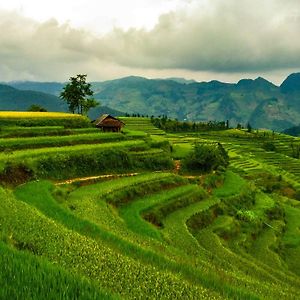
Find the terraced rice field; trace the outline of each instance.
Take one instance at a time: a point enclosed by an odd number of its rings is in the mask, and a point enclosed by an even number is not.
[[[299,160],[288,156],[290,137],[276,135],[275,140],[279,152],[267,152],[260,146],[260,141],[251,135],[234,131],[197,134],[163,134],[154,130],[148,118],[128,118],[125,133],[103,133],[71,128],[71,134],[66,134],[63,127],[36,129],[36,137],[22,137],[22,133],[28,129],[13,129],[15,137],[2,136],[0,140],[2,173],[0,192],[0,264],[5,267],[0,270],[0,299],[300,299],[300,203],[298,197],[300,164]],[[170,164],[171,156],[179,160],[185,157],[193,148],[195,142],[207,143],[220,142],[229,153],[230,165],[224,173],[202,174],[195,176],[184,176]],[[29,168],[41,162],[40,168],[51,168],[51,174],[58,173],[65,179],[85,174],[86,180],[76,180],[72,183],[57,181],[50,176],[41,176],[38,172],[29,180],[17,183],[4,181],[12,169],[16,177],[23,175],[24,169],[20,168],[13,169],[14,163]],[[202,183],[210,176],[218,177],[216,184],[208,187]],[[108,177],[89,177],[100,174],[113,175]],[[131,176],[117,176],[133,171]]]
[[[165,133],[164,131],[157,128],[152,124],[150,119],[148,118],[144,118],[124,117],[120,117],[120,118],[126,125],[126,129],[134,131],[141,131],[145,132],[149,134],[158,135],[164,135]]]

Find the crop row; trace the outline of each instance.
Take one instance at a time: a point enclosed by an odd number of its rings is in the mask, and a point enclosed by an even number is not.
[[[139,197],[128,205],[121,207],[121,216],[124,218],[129,229],[136,233],[136,243],[143,236],[146,240],[146,237],[158,238],[160,241],[160,234],[153,226],[148,224],[141,218],[140,213],[150,207],[165,203],[168,205],[172,202],[176,203],[178,199],[185,197],[187,198],[192,197],[193,193],[198,191],[198,188],[194,186],[185,186],[174,189],[165,191],[163,193],[155,194],[153,196],[140,199]],[[128,232],[124,229],[124,225],[106,205],[100,200],[104,197],[99,195],[101,192],[105,193],[105,183],[99,183],[99,184],[81,188],[70,194],[70,200],[73,199],[73,201],[68,201],[68,205],[72,205],[73,212],[78,213],[81,217],[103,225],[103,221],[106,220],[105,225],[112,230],[120,232],[127,237],[129,236]],[[107,189],[110,191],[111,198],[119,199],[118,194],[113,191],[117,189],[114,185],[123,181],[124,180],[115,180],[111,182],[106,182],[112,187]],[[207,284],[211,284],[210,280],[212,269],[211,272],[207,271],[206,275]],[[181,238],[175,240],[175,245],[187,238],[184,236],[179,237]],[[127,178],[126,181],[132,181],[137,180],[139,176],[131,178]],[[160,252],[163,250],[162,245],[158,247]],[[194,209],[190,209],[190,214],[194,213]],[[175,233],[179,230],[177,228],[173,228]],[[206,265],[207,269],[211,269],[210,265]],[[116,223],[120,224],[117,230]],[[202,265],[201,272],[203,272],[203,260]],[[171,233],[168,237],[168,241],[170,239]],[[182,249],[187,249],[184,247],[179,247]],[[177,217],[176,222],[180,219]],[[178,212],[182,212],[181,208]],[[140,190],[143,190],[142,185]],[[179,254],[182,261],[182,256]],[[217,280],[214,280],[216,285]],[[175,253],[173,248],[172,252]],[[152,245],[154,242],[152,239]],[[191,252],[188,251],[191,256]]]
[[[80,276],[69,273],[57,266],[54,266],[45,260],[37,257],[29,253],[18,251],[11,247],[0,241],[0,253],[1,251],[0,262],[1,267],[0,276],[0,299],[83,299],[118,299],[118,296],[110,296],[110,293],[100,290],[98,286],[94,285],[88,280]]]
[[[155,225],[160,225],[162,216],[159,218],[157,211],[154,212],[155,209],[161,209],[171,204],[173,208],[169,208],[168,211],[169,212],[176,208],[175,201],[182,201],[186,199],[196,201],[201,198],[198,192],[198,187],[193,185],[186,185],[188,186],[179,187],[174,189],[170,189],[160,193],[154,194],[150,196],[138,199],[120,209],[120,213],[121,217],[126,221],[127,227],[138,234],[152,237],[157,239],[161,239],[159,231],[151,224],[147,222],[143,219],[141,215],[145,215],[147,220],[151,220]],[[195,193],[196,197],[191,196]],[[162,214],[168,212],[160,212]]]
[[[125,241],[118,240],[112,235],[108,233],[104,233],[101,227],[96,227],[86,221],[78,219],[73,221],[68,217],[61,213],[59,208],[52,208],[48,206],[47,193],[44,192],[36,187],[31,188],[32,194],[26,190],[31,187],[31,183],[21,187],[17,194],[18,197],[26,201],[36,198],[35,205],[45,213],[48,215],[51,214],[53,219],[63,224],[69,228],[73,228],[81,233],[88,236],[93,235],[93,238],[97,240],[97,235],[103,239],[108,243],[115,243],[114,247],[121,248],[123,253],[125,253],[131,257],[135,257],[142,261],[154,263],[157,269],[169,270],[176,273],[180,272],[181,276],[183,275],[193,279],[194,282],[197,282],[197,285],[202,283],[211,289],[216,289],[226,295],[230,294],[247,295],[247,293],[241,293],[241,291],[237,291],[233,288],[225,287],[220,279],[214,277],[213,273],[202,274],[190,267],[184,266],[180,264],[178,265],[166,260],[162,257],[149,252],[143,253],[144,250],[138,250],[138,248],[128,245],[123,245]],[[95,195],[97,201],[95,207],[90,209],[85,207],[84,211],[93,211],[102,201]],[[103,214],[100,209],[94,213],[96,214],[101,221]],[[72,212],[76,212],[78,208],[74,205],[72,208]],[[124,178],[124,180],[131,181],[134,177],[130,178]],[[86,216],[82,216],[84,220],[91,219],[85,215]],[[81,192],[88,187],[80,187]],[[42,187],[43,183],[36,183],[37,185]],[[96,190],[101,193],[101,188]],[[164,249],[160,246],[160,252]],[[121,183],[123,180],[116,180]],[[42,197],[43,201],[38,200]],[[146,175],[142,176],[146,179]],[[103,242],[100,243],[103,247]],[[95,186],[101,185],[100,183]],[[111,213],[113,219],[113,213]]]
[[[135,260],[116,252],[102,244],[66,229],[62,225],[57,222],[55,223],[41,214],[37,214],[35,209],[32,209],[27,205],[22,202],[16,202],[9,194],[5,194],[1,189],[1,198],[2,208],[0,212],[0,223],[4,225],[1,227],[2,231],[9,232],[18,247],[29,251],[46,258],[51,262],[59,265],[69,271],[78,273],[91,279],[100,284],[105,288],[122,295],[127,298],[142,298],[146,299],[161,298],[180,298],[184,297],[192,299],[208,298],[213,299],[221,299],[217,294],[199,285],[193,285],[176,274],[165,271],[165,273],[152,266],[143,264]]]
[[[0,133],[0,137],[3,138],[33,137],[46,136],[63,136],[77,134],[95,133],[99,132],[99,129],[93,127],[89,128],[71,128],[67,129],[62,126],[45,126],[27,127],[23,127],[11,126],[13,127],[5,126],[7,127],[2,127]]]
[[[38,126],[63,126],[69,128],[74,128],[91,127],[90,120],[87,118],[80,115],[54,112],[49,113],[45,112],[39,113],[41,112],[16,112],[2,111],[0,114],[0,126],[23,126],[27,127]]]
[[[83,144],[96,144],[103,143],[111,141],[118,141],[125,140],[126,136],[120,133],[103,133],[97,132],[99,133],[81,134],[66,136],[49,136],[21,138],[10,138],[0,139],[0,151],[9,151],[23,149],[31,149],[47,147],[56,147],[72,145]]]
[[[79,145],[59,147],[48,147],[40,149],[19,150],[11,153],[10,152],[4,153],[0,153],[0,162],[3,163],[10,160],[11,161],[21,160],[28,159],[35,159],[39,157],[53,154],[55,155],[69,153],[67,154],[76,153],[86,153],[86,154],[107,149],[129,149],[134,147],[147,148],[146,142],[142,141],[138,141],[135,140],[131,141],[123,141],[115,143],[109,142],[111,143],[97,144],[83,145]]]

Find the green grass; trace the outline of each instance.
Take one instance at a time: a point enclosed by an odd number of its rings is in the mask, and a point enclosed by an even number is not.
[[[182,159],[186,157],[192,150],[193,149],[193,145],[189,143],[185,143],[187,144],[173,144],[172,158],[173,157],[175,159]]]
[[[24,127],[10,126],[6,126],[1,128],[0,135],[1,138],[8,138],[27,137],[50,136],[62,136],[76,134],[95,133],[99,132],[99,129],[93,127],[91,128],[65,128],[62,126],[46,126]]]
[[[245,187],[246,183],[246,181],[238,175],[237,174],[230,171],[225,172],[225,177],[223,185],[221,187],[214,189],[213,194],[214,196],[219,197],[228,197],[237,194],[241,191],[241,189]]]
[[[118,133],[108,133],[96,132],[98,133],[85,134],[81,134],[65,136],[55,136],[39,137],[17,138],[0,138],[0,152],[8,149],[12,151],[22,149],[30,149],[50,147],[57,147],[70,145],[85,144],[97,144],[114,141],[119,141],[127,139],[124,134]]]
[[[0,188],[0,264],[7,267],[0,272],[0,298],[45,299],[51,298],[76,299],[113,298],[117,295],[124,299],[300,299],[300,243],[299,202],[294,199],[300,186],[300,162],[289,156],[289,145],[291,138],[275,134],[268,137],[276,147],[276,152],[266,152],[261,145],[266,141],[265,132],[249,134],[243,131],[232,130],[192,134],[161,134],[153,129],[149,119],[128,118],[125,122],[132,129],[125,129],[123,134],[104,134],[88,128],[78,129],[66,129],[62,127],[37,127],[33,129],[10,127],[2,129],[2,137],[14,136],[23,138],[1,138],[0,142],[5,152],[0,154],[0,161],[3,165],[9,162],[22,163],[41,171],[47,179],[51,176],[75,177],[80,174],[86,176],[103,173],[126,173],[130,170],[143,172],[147,169],[160,171],[156,173],[145,173],[130,177],[115,178],[91,184],[92,181],[80,182],[55,187],[50,181],[35,181],[18,186],[13,193],[8,189]],[[182,159],[197,140],[203,143],[219,142],[229,151],[230,165],[227,171],[220,176],[219,172],[187,179],[174,174],[161,172],[164,167],[172,169],[171,155],[177,159]],[[204,179],[216,178],[216,188],[211,188]],[[107,137],[93,145],[95,136]],[[24,147],[24,149],[10,152],[9,147]],[[17,169],[10,169],[14,177],[19,176]],[[29,134],[35,134],[37,138],[24,138]],[[69,142],[83,144],[65,146]],[[173,144],[173,153],[169,148],[169,143]],[[205,194],[202,185],[209,190]],[[119,136],[126,140],[118,141]],[[271,179],[263,178],[269,174]],[[56,144],[62,147],[51,147]]]
[[[163,234],[167,240],[173,244],[173,245],[189,254],[193,257],[199,255],[201,250],[197,242],[191,234],[188,229],[186,223],[192,216],[200,212],[204,211],[208,209],[220,201],[216,198],[208,198],[210,199],[203,200],[197,203],[192,204],[184,208],[174,212],[166,217],[163,222],[164,225]]]
[[[34,157],[35,158],[39,156],[55,154],[55,155],[60,154],[75,152],[82,152],[86,153],[104,149],[118,148],[122,148],[145,147],[145,141],[138,141],[134,140],[132,141],[126,141],[115,143],[94,144],[82,145],[67,146],[61,147],[47,147],[39,149],[28,149],[24,150],[14,151],[11,154],[7,153],[0,153],[0,161],[7,161],[8,159],[13,160],[30,158]]]
[[[300,208],[299,205],[294,207],[286,204],[285,203],[284,208],[286,216],[287,224],[286,230],[283,235],[282,241],[285,249],[285,253],[283,257],[291,270],[299,276],[300,276],[300,237],[300,220],[299,216],[300,212]]]
[[[61,267],[52,265],[46,260],[33,255],[27,252],[19,251],[11,247],[0,241],[0,250],[1,254],[0,259],[1,268],[0,275],[0,299],[7,299],[68,299],[119,299],[119,297],[115,296],[108,292],[103,291],[100,287],[83,277],[67,272]]]
[[[146,134],[159,135],[164,135],[165,133],[164,131],[157,128],[151,123],[151,119],[150,118],[142,117],[139,118],[135,117],[120,117],[120,118],[125,124],[125,129],[136,131],[142,131],[148,133]]]
[[[54,222],[21,201],[17,202],[8,194],[1,190],[0,198],[1,196],[2,209],[0,212],[0,222],[5,224],[0,230],[9,233],[15,243],[19,248],[26,249],[49,260],[49,261],[62,267],[71,272],[75,272],[96,282],[104,288],[128,298],[132,299],[137,297],[150,298],[180,298],[186,296],[190,298],[207,297],[214,299],[220,299],[218,294],[203,287],[199,283],[197,286],[191,284],[186,280],[175,274],[167,271],[162,271],[150,265],[144,264],[136,260],[116,252],[102,243],[98,243],[91,239],[65,228],[60,222]]]
[[[86,155],[93,154],[97,151],[109,150],[113,148],[114,150],[129,149],[134,149],[138,147],[141,149],[147,148],[146,142],[142,141],[132,140],[134,141],[123,141],[115,143],[111,142],[102,144],[90,144],[69,146],[57,147],[51,147],[36,149],[31,149],[19,150],[11,152],[4,153],[0,153],[0,170],[4,168],[6,162],[10,161],[15,163],[18,162],[27,162],[28,165],[32,165],[36,161],[42,158],[56,157],[60,155],[82,154]]]
[[[145,212],[149,211],[157,205],[165,204],[170,202],[173,202],[184,196],[190,197],[192,192],[195,192],[196,187],[192,185],[187,186],[179,187],[175,189],[167,190],[162,193],[155,194],[152,196],[143,198],[135,201],[126,206],[122,207],[120,210],[120,215],[125,221],[128,228],[138,234],[148,236],[161,240],[161,237],[159,232],[155,226],[147,222],[143,219],[141,215]]]
[[[67,207],[72,207],[74,213],[80,217],[91,221],[111,231],[116,233],[120,232],[125,234],[124,227],[124,223],[118,216],[111,205],[107,205],[107,201],[116,206],[131,202],[137,197],[142,197],[149,193],[156,192],[167,186],[174,186],[186,183],[186,181],[178,176],[166,173],[150,173],[131,177],[127,177],[109,181],[97,183],[92,185],[80,187],[71,192],[63,203]]]
[[[100,230],[99,233],[99,237],[101,236],[101,239],[103,239],[107,242],[115,244],[115,248],[117,246],[121,251],[122,249],[121,253],[127,253],[131,256],[135,253],[134,257],[136,258],[138,257],[144,261],[148,260],[148,264],[151,261],[156,264],[158,268],[161,268],[169,270],[177,271],[181,270],[182,274],[184,274],[189,278],[193,278],[193,281],[197,282],[197,286],[202,285],[201,282],[202,283],[206,286],[211,288],[212,287],[217,288],[218,291],[221,291],[226,294],[229,293],[233,293],[233,290],[228,289],[224,287],[221,286],[223,285],[216,285],[217,279],[213,279],[208,277],[199,276],[201,275],[196,271],[186,267],[179,265],[174,265],[173,263],[166,261],[161,257],[157,256],[157,258],[155,258],[156,256],[152,254],[152,258],[150,252],[146,252],[146,253],[141,252],[140,254],[135,252],[136,249],[132,247],[127,246],[129,245],[122,246],[123,242],[115,240],[115,243],[113,237],[110,233],[105,239],[105,235],[102,233],[100,236]],[[50,207],[49,206],[49,202],[47,205],[48,200],[44,201],[50,197],[45,197],[45,191],[39,190],[41,191],[37,194],[38,193],[33,194],[36,190],[36,186],[32,188],[31,184],[28,184],[18,191],[19,195],[17,196],[22,197],[26,200],[31,199],[36,198],[35,202],[35,206],[36,205],[42,209],[42,211],[48,214],[53,214],[58,222],[57,224],[62,223],[60,224],[68,225],[69,229],[70,227],[70,223],[72,227],[76,222],[75,228],[80,228],[82,224],[83,223],[87,223],[88,222],[83,222],[78,219],[73,219],[74,221],[63,214],[60,213],[58,208],[53,206],[52,210],[51,207],[53,204],[53,200],[51,200],[52,204],[50,202]],[[87,233],[84,233],[84,230],[80,232],[86,234],[84,235],[89,235],[91,231],[91,227],[86,226],[81,228],[82,230],[86,229]],[[80,261],[76,263],[76,268],[82,268],[83,266],[81,262],[80,264],[81,259]],[[159,276],[157,280],[163,279],[160,274],[160,273],[156,271],[157,276]],[[52,248],[51,243],[48,242],[47,246],[45,249],[47,252],[48,247]],[[200,294],[204,293],[203,294],[207,295],[206,297],[214,297],[212,293],[210,296],[208,296],[207,292],[202,292]],[[131,269],[133,269],[128,266],[124,267],[129,273]],[[31,243],[27,241],[25,245],[32,247]],[[44,231],[45,233],[45,229],[41,230],[41,226],[39,226],[42,235]],[[234,293],[240,294],[242,292],[238,290]],[[36,196],[40,194],[44,194],[44,197],[38,196]],[[49,229],[47,225],[47,228],[51,231],[53,230],[53,226]],[[105,244],[101,243],[101,247],[103,248]],[[36,246],[35,246],[33,251],[37,251]],[[91,272],[95,272],[94,268],[92,268]],[[57,243],[61,244],[61,238],[59,238],[60,242]],[[110,260],[107,263],[111,264],[112,262]],[[34,240],[36,244],[36,234]],[[57,237],[57,230],[56,229],[55,233]],[[97,277],[97,279],[99,275],[96,271]],[[29,192],[25,190],[29,188]],[[119,256],[118,260],[122,259]],[[93,249],[95,249],[95,245],[94,244]],[[45,185],[43,184],[42,183],[41,187]],[[47,230],[46,230],[46,234],[49,231]],[[70,255],[72,256],[73,250]],[[77,246],[78,242],[77,240],[76,244]],[[140,272],[142,272],[142,269],[140,269]],[[29,193],[31,189],[31,194]],[[189,292],[187,295],[191,294]],[[100,251],[103,252],[103,249]],[[104,284],[102,280],[102,284]],[[105,280],[105,284],[107,284],[106,282]],[[217,283],[221,284],[221,282]],[[112,291],[116,291],[115,289]],[[41,249],[44,249],[44,245],[43,248]],[[91,258],[90,256],[89,261]],[[116,286],[119,286],[119,282],[118,285]],[[139,256],[142,255],[142,257]],[[121,271],[120,268],[119,271]],[[69,234],[71,233],[70,231]],[[48,239],[50,238],[49,236]],[[124,283],[124,278],[123,281]],[[148,279],[147,282],[149,281]]]

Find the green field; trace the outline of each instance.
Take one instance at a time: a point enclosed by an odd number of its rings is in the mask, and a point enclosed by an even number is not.
[[[149,118],[121,118],[126,124],[122,133],[104,133],[93,127],[79,128],[78,123],[68,123],[69,116],[36,115],[35,127],[28,127],[33,118],[25,113],[19,121],[15,113],[0,113],[0,250],[0,299],[291,299],[300,299],[300,160],[292,156],[291,142],[299,143],[300,139],[266,131],[249,133],[236,129],[214,132],[168,134],[154,127]],[[229,154],[230,162],[228,168],[205,173],[193,174],[181,169],[181,162],[194,148],[195,143],[210,144],[221,143]],[[265,148],[271,144],[276,145],[273,152]],[[55,123],[58,117],[60,124]]]

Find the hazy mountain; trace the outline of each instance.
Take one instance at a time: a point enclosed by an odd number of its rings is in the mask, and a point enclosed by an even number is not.
[[[280,88],[282,92],[287,94],[292,93],[299,93],[300,91],[300,73],[293,73],[287,77],[281,85]]]
[[[295,126],[284,130],[283,133],[294,136],[300,136],[300,125],[296,126]]]
[[[59,98],[57,96],[38,91],[26,90],[19,90],[10,86],[6,85],[0,84],[0,110],[25,111],[33,104],[39,105],[45,108],[49,111],[60,111],[64,112],[68,111],[67,105]],[[26,89],[30,87],[35,88],[39,90],[52,90],[55,95],[57,92],[57,88],[61,89],[65,85],[57,83],[47,83],[23,82],[25,83],[15,84]],[[96,119],[100,115],[104,113],[108,113],[115,116],[126,114],[118,110],[113,109],[106,106],[100,106],[90,110],[89,115],[90,119]]]
[[[95,96],[96,98],[101,99],[102,103],[119,110],[151,115],[157,115],[166,114],[171,117],[175,118],[199,121],[216,120],[229,120],[232,125],[250,122],[253,127],[268,128],[278,130],[282,130],[292,126],[298,124],[300,117],[299,97],[300,93],[295,93],[295,87],[292,94],[289,92],[282,92],[281,88],[260,77],[254,80],[248,79],[241,80],[236,84],[232,84],[215,81],[197,83],[183,84],[170,80],[163,80],[159,79],[153,80],[137,77],[128,77],[120,79],[106,82]]]
[[[107,106],[120,112],[136,113],[159,116],[163,114],[182,120],[202,121],[215,120],[229,120],[232,127],[239,123],[245,124],[249,121],[254,128],[268,128],[280,131],[299,124],[300,116],[300,73],[295,73],[287,77],[280,87],[260,77],[254,80],[250,79],[242,79],[237,84],[219,82],[215,80],[208,82],[179,82],[173,79],[148,79],[141,77],[133,76],[102,82],[93,82],[92,85],[96,99],[100,100],[102,106]],[[25,82],[21,83],[10,83],[10,85],[21,87],[25,89],[33,89],[58,95],[63,86],[63,83],[50,83]],[[52,104],[57,103],[59,109],[63,106],[61,100],[56,98],[56,102],[52,99]],[[97,108],[90,112],[94,119],[101,108]],[[0,97],[0,105],[2,100]]]
[[[6,83],[9,85],[17,89],[22,90],[38,91],[58,96],[62,90],[65,84],[64,83],[54,82],[43,82],[25,81],[14,81],[16,82],[12,82]]]
[[[6,85],[0,84],[0,110],[27,110],[32,104],[36,104],[40,105],[45,108],[49,111],[66,111],[67,107],[59,98],[53,95],[38,91],[26,90],[19,90],[10,86]]]
[[[166,79],[167,80],[172,80],[179,83],[188,84],[198,82],[192,79],[188,79],[177,77],[171,77]]]

